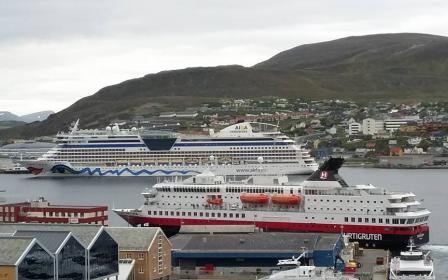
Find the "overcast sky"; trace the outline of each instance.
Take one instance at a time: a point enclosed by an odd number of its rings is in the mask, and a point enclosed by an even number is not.
[[[23,114],[44,110],[60,111],[82,97],[93,93],[105,86],[158,71],[196,66],[210,66],[228,64],[252,65],[268,58],[283,50],[302,44],[329,40],[347,36],[377,33],[406,32],[428,33],[448,36],[448,1],[444,0],[366,0],[334,1],[311,0],[249,0],[180,0],[176,1],[126,0],[53,0],[0,0],[0,109],[18,114]]]

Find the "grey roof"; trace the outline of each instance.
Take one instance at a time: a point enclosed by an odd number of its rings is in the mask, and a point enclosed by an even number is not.
[[[179,233],[246,233],[255,232],[256,227],[253,225],[182,225],[180,229]]]
[[[23,143],[14,143],[5,145],[1,147],[0,148],[1,149],[49,149],[55,146],[56,145],[55,143],[37,142],[25,142]]]
[[[324,250],[332,248],[334,248],[339,239],[340,238],[336,238],[332,235],[333,236],[322,236],[318,241],[315,247],[315,250]]]
[[[55,254],[56,252],[70,233],[69,231],[43,231],[23,230],[19,230],[13,235],[16,237],[33,237],[35,238],[48,249],[51,253]]]
[[[0,237],[0,265],[14,265],[18,261],[20,257],[33,241],[33,238],[25,237]]]
[[[33,223],[27,224],[0,224],[0,233],[13,233],[17,230],[23,230],[46,231],[70,231],[80,242],[85,248],[87,248],[101,229],[103,227],[99,225],[92,225],[80,224],[76,225],[70,224],[37,224]]]
[[[148,250],[159,229],[158,227],[106,227],[105,231],[110,234],[113,239],[118,243],[120,250]]]
[[[332,249],[334,245],[341,236],[338,234],[326,234],[306,233],[284,232],[256,232],[258,233],[240,234],[178,234],[170,239],[174,250],[180,250],[184,252],[249,252],[298,252],[303,248],[307,250],[313,250],[318,246],[323,250],[326,244],[328,245],[327,249]],[[325,240],[325,244],[319,245],[320,239]],[[331,239],[335,242],[330,242]]]

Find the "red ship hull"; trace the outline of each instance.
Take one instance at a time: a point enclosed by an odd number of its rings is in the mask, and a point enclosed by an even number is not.
[[[173,235],[177,233],[182,225],[253,225],[265,231],[286,231],[305,232],[328,233],[339,233],[344,232],[350,236],[351,241],[358,241],[362,247],[369,247],[393,249],[399,249],[406,248],[410,238],[413,238],[416,245],[422,245],[429,242],[429,227],[426,225],[417,226],[410,229],[409,228],[355,225],[322,224],[312,223],[273,222],[269,221],[252,221],[230,220],[202,219],[157,218],[123,213],[117,213],[132,226],[157,226],[162,228],[167,235]]]

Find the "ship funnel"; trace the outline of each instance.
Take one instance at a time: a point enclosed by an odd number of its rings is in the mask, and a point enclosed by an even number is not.
[[[342,166],[344,162],[344,158],[333,158],[331,157],[321,165],[318,170],[317,170],[305,181],[336,181],[340,183],[343,187],[348,187],[348,184],[339,176],[338,171]]]

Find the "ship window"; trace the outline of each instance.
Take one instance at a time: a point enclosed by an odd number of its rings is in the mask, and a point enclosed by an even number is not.
[[[200,217],[203,217],[203,212],[201,212],[199,213]]]
[[[221,217],[221,213],[217,213],[217,217],[221,218],[219,217]]]
[[[223,213],[223,217],[226,218],[227,217],[227,213]]]
[[[168,211],[165,211],[165,215],[168,216]]]
[[[180,212],[178,211],[176,211],[176,216],[180,216]]]
[[[215,213],[211,213],[211,217],[215,217]]]
[[[372,223],[376,223],[376,218],[372,218]]]
[[[390,219],[386,219],[386,224],[389,224],[390,223]]]
[[[229,218],[233,218],[233,213],[230,213],[229,216]]]
[[[170,212],[171,216],[174,216],[174,211],[172,211]]]
[[[406,219],[400,219],[400,224],[405,224],[406,223]]]
[[[239,214],[237,212],[235,215],[235,218],[239,218]]]
[[[148,215],[151,215],[151,211],[148,211]]]
[[[398,224],[399,222],[399,220],[397,219],[392,219],[392,223],[394,224]]]
[[[356,220],[353,216],[351,219],[351,222],[356,222]]]
[[[159,211],[159,215],[163,215],[163,212],[161,211]]]
[[[245,214],[240,215],[243,217],[241,218],[245,218]]]
[[[369,223],[369,218],[365,218],[365,223]]]
[[[358,218],[358,222],[361,223],[362,222],[362,218]]]
[[[209,213],[207,211],[205,214],[206,217],[209,217]]]
[[[191,216],[191,212],[187,212],[189,213],[186,215]]]
[[[408,219],[407,222],[407,224],[411,224],[414,223],[414,219]]]
[[[197,216],[197,212],[193,212],[193,216],[197,217],[195,216]]]

